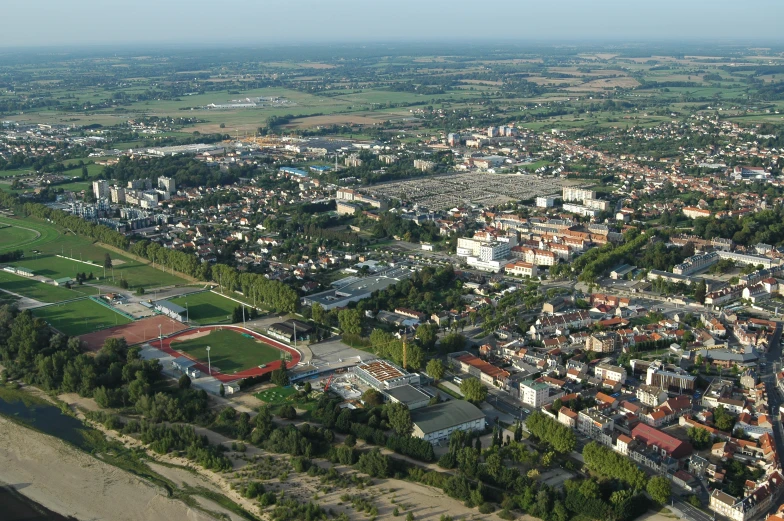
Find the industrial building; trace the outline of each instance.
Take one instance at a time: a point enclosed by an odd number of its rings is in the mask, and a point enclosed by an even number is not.
[[[430,400],[430,396],[410,385],[402,385],[384,391],[383,393],[388,401],[395,403],[401,403],[406,406],[411,411],[427,406]]]
[[[471,432],[484,430],[486,426],[486,419],[484,413],[474,405],[467,401],[461,400],[452,400],[414,411],[410,414],[414,425],[412,436],[434,443],[447,440],[452,433],[459,430]]]

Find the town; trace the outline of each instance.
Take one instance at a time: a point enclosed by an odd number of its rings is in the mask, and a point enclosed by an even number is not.
[[[118,466],[169,483],[165,465],[183,466],[220,482],[208,496],[170,484],[196,502],[222,497],[226,518],[279,520],[406,516],[406,520],[455,518],[632,519],[650,515],[690,520],[781,521],[784,377],[779,309],[784,307],[784,173],[781,103],[715,98],[656,104],[635,98],[646,85],[595,89],[583,62],[584,87],[545,84],[566,97],[523,96],[505,108],[416,101],[386,120],[363,115],[314,127],[301,121],[326,116],[271,113],[264,126],[240,132],[211,118],[247,118],[248,112],[308,109],[311,76],[272,87],[216,91],[193,79],[176,88],[180,114],[102,118],[123,99],[67,108],[81,117],[55,123],[46,112],[0,111],[0,358],[4,394],[37,392],[50,398],[115,448],[89,448],[97,453],[135,449],[144,473],[117,455]],[[711,73],[675,56],[669,66],[719,86],[735,73],[721,62]],[[463,80],[487,97],[496,80],[520,91],[511,74],[473,77]],[[618,54],[601,65],[639,79],[638,62]],[[407,494],[399,503],[367,491],[380,485]],[[439,98],[458,89],[418,84]],[[427,503],[424,490],[436,490],[450,503]],[[440,517],[414,507],[419,503],[447,508]],[[319,89],[343,84],[326,71]],[[749,67],[770,68],[743,49]]]

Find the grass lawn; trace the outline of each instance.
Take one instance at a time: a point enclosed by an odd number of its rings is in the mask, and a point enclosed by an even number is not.
[[[6,272],[0,270],[0,288],[10,292],[19,294],[42,302],[54,303],[81,297],[88,294],[97,294],[97,289],[87,286],[76,286],[71,290],[64,287],[60,287],[44,283],[31,279]]]
[[[288,397],[297,392],[292,385],[288,387],[275,387],[267,389],[254,395],[255,397],[269,405],[282,405],[287,401]]]
[[[188,319],[204,325],[213,324],[230,324],[233,311],[239,304],[229,299],[208,291],[181,296],[171,299],[171,302],[188,309]]]
[[[180,342],[175,342],[171,344],[172,349],[181,351],[204,363],[208,362],[206,347],[211,346],[210,357],[213,369],[217,368],[225,374],[230,374],[262,365],[281,359],[282,351],[231,330],[212,330],[209,335]]]
[[[130,323],[130,320],[105,306],[97,303],[90,299],[83,300],[37,308],[32,311],[34,315],[45,320],[51,325],[63,333],[70,336],[77,336],[98,330]]]
[[[109,251],[97,245],[89,238],[74,235],[68,231],[41,220],[33,218],[12,218],[0,217],[0,225],[9,225],[30,229],[32,233],[37,232],[41,235],[28,241],[23,248],[26,257],[14,264],[32,269],[38,274],[52,278],[69,277],[75,278],[77,272],[93,273],[96,277],[103,277],[103,262],[105,254],[109,253],[112,259],[119,261],[114,268],[114,280],[110,279],[111,273],[107,273],[107,278],[104,283],[118,286],[121,279],[127,280],[132,289],[142,285],[146,288],[176,284],[186,284],[183,279],[117,253]],[[64,255],[76,259],[95,262],[97,266],[61,258],[55,255]],[[6,245],[5,241],[0,240],[0,252],[15,249]]]
[[[34,230],[11,226],[0,225],[0,244],[2,244],[2,249],[7,250],[19,249],[25,244],[32,242],[39,236]]]

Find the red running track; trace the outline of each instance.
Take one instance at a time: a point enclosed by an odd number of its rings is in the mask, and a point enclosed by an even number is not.
[[[160,349],[176,358],[185,357],[197,363],[196,367],[204,374],[208,374],[208,367],[196,358],[178,352],[171,347],[171,343],[179,337],[188,335],[198,332],[203,332],[215,329],[230,329],[240,333],[250,334],[259,340],[275,348],[290,354],[292,359],[286,365],[289,370],[297,366],[301,359],[300,353],[292,348],[249,329],[238,326],[203,326],[182,331],[163,339],[162,347],[157,339],[149,342],[151,346]],[[264,368],[257,367],[231,374],[224,374],[217,370],[213,370],[211,375],[222,382],[230,382],[249,377],[260,376],[279,368],[283,361],[274,361],[266,364]]]

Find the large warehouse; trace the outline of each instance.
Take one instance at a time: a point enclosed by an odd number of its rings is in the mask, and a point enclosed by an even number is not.
[[[481,431],[485,429],[486,425],[485,415],[479,408],[467,401],[461,400],[452,400],[417,410],[410,413],[414,426],[412,436],[434,443],[448,439],[452,432],[459,430],[468,431]]]

